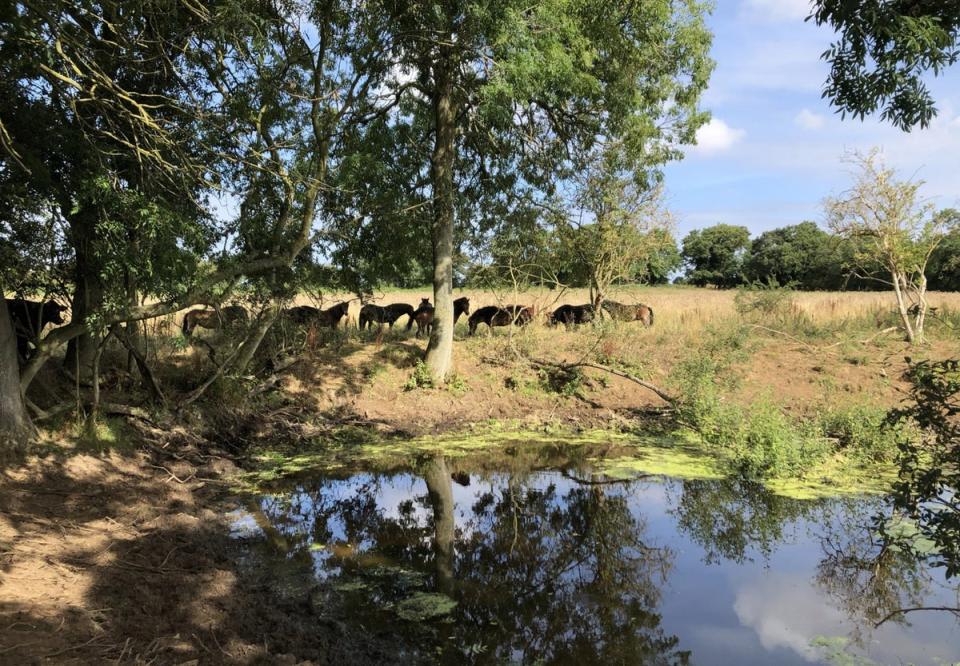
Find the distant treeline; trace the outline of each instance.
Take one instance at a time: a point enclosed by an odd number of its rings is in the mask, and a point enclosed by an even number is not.
[[[747,227],[722,224],[690,232],[683,240],[680,252],[682,264],[675,267],[686,271],[675,282],[695,285],[728,288],[757,283],[787,285],[800,290],[876,289],[882,286],[875,278],[888,279],[879,265],[873,270],[854,270],[857,243],[868,241],[847,240],[824,230],[811,221],[764,232],[751,240]],[[927,276],[930,290],[960,291],[960,232],[954,229],[936,249],[928,265]],[[944,209],[937,214],[958,217],[960,213],[953,209]]]

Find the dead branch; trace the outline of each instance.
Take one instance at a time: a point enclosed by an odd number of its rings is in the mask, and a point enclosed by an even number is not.
[[[628,380],[641,386],[651,391],[663,400],[673,406],[677,401],[677,399],[653,384],[623,371],[600,364],[584,361],[582,360],[572,364],[557,363],[530,358],[530,362],[534,365],[546,368],[552,368],[568,372],[577,368],[590,368],[603,371]]]

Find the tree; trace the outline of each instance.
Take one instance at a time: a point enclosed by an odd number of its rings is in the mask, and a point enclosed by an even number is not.
[[[955,209],[945,209],[938,212],[937,216],[944,218],[950,230],[931,256],[928,269],[929,277],[929,286],[932,290],[949,291],[960,291],[960,212]]]
[[[425,360],[434,376],[441,381],[450,369],[453,331],[452,290],[456,214],[523,189],[552,190],[601,136],[622,137],[633,166],[649,170],[679,156],[678,145],[693,141],[695,131],[707,118],[696,107],[713,65],[708,57],[709,35],[703,22],[704,6],[695,0],[634,3],[589,1],[577,4],[556,0],[533,5],[515,0],[469,3],[425,0],[389,3],[396,68],[415,79],[416,94],[410,93],[411,118],[400,119],[427,129],[421,144],[431,145],[428,174],[432,215],[433,282],[436,317]],[[457,191],[462,188],[471,190],[473,206],[458,207]]]
[[[960,485],[960,360],[922,361],[911,364],[905,377],[910,383],[910,401],[905,407],[891,412],[890,419],[893,423],[909,423],[922,427],[928,436],[919,440],[909,428],[902,430],[903,436],[899,444],[899,479],[894,488],[893,507],[905,512],[916,524],[920,534],[934,544],[933,552],[928,554],[938,566],[944,566],[948,577],[960,575],[960,502],[955,491]],[[897,535],[886,535],[896,540]]]
[[[804,290],[838,289],[843,285],[842,262],[839,245],[839,239],[821,229],[814,222],[804,222],[763,233],[752,242],[749,255],[744,267],[745,276],[749,281],[778,284]]]
[[[672,231],[668,229],[654,229],[650,233],[653,251],[647,258],[645,266],[638,266],[638,272],[634,277],[634,281],[641,282],[646,281],[652,284],[668,284],[671,274],[679,270],[683,263],[683,259]]]
[[[718,224],[711,227],[691,231],[682,241],[682,255],[688,266],[686,274],[687,281],[698,286],[713,285],[719,288],[730,288],[742,283],[744,259],[749,248],[750,238],[749,230],[745,227],[722,224]]]
[[[928,71],[937,75],[958,60],[957,38],[960,27],[960,2],[938,0],[870,0],[866,2],[850,2],[846,0],[816,0],[811,18],[819,25],[828,25],[839,37],[822,56],[832,66],[823,93],[843,115],[850,114],[860,119],[881,109],[881,118],[906,131],[917,125],[925,128],[936,113],[934,101],[923,77]]]
[[[589,287],[591,303],[597,306],[603,302],[614,284],[650,278],[644,272],[663,249],[674,243],[671,234],[672,219],[663,207],[660,189],[648,190],[643,183],[638,185],[633,175],[626,168],[620,146],[614,142],[596,149],[594,159],[576,179],[576,187],[571,204],[580,211],[569,211],[565,219],[559,221],[557,232],[560,244],[559,263],[569,268],[580,283]]]
[[[176,2],[104,2],[84,4],[52,0],[38,14],[18,7],[5,26],[11,58],[4,61],[0,81],[12,102],[0,111],[8,137],[1,176],[17,172],[16,185],[37,190],[36,199],[58,202],[62,217],[82,215],[90,234],[68,221],[78,279],[91,280],[98,298],[75,297],[73,322],[47,334],[20,380],[25,387],[55,347],[92,331],[174,312],[192,304],[222,300],[243,276],[272,297],[292,288],[293,264],[320,235],[315,223],[333,199],[332,169],[345,161],[346,128],[361,128],[383,116],[396,104],[396,96],[382,90],[389,63],[384,57],[383,26],[390,18],[382,11],[331,0],[294,7],[284,3],[230,2],[218,12]],[[212,200],[225,193],[240,203],[238,215],[224,222],[211,215]],[[55,148],[77,145],[83,168],[60,160]],[[266,328],[257,325],[243,348],[254,351]],[[38,126],[63,139],[36,142]],[[59,172],[86,177],[61,188]],[[139,302],[129,300],[127,275],[133,277]]]
[[[18,371],[18,359],[15,336],[5,300],[0,297],[0,459],[4,458],[9,452],[22,450],[32,434],[32,426],[23,402]]]
[[[848,159],[858,170],[853,187],[838,197],[827,198],[825,205],[830,227],[839,235],[854,242],[854,267],[860,275],[889,286],[894,290],[898,311],[907,340],[912,344],[924,342],[924,324],[928,309],[926,297],[928,282],[926,273],[931,257],[955,221],[947,216],[934,216],[932,206],[920,202],[918,194],[923,181],[898,180],[894,171],[883,164],[875,149],[867,154],[852,154]],[[870,273],[872,266],[881,265],[886,277]]]

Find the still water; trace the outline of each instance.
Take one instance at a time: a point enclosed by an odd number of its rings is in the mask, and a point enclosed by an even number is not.
[[[948,664],[960,662],[960,623],[948,612],[916,612],[875,625],[899,607],[959,605],[957,588],[914,556],[879,547],[869,528],[884,502],[875,497],[799,500],[782,497],[743,481],[649,477],[616,482],[588,469],[513,469],[507,463],[474,471],[467,463],[436,456],[412,462],[408,470],[301,478],[282,490],[259,498],[236,517],[236,534],[249,548],[252,560],[282,569],[291,588],[312,587],[312,602],[334,614],[338,622],[397,627],[398,651],[412,662],[468,663],[657,664]]]

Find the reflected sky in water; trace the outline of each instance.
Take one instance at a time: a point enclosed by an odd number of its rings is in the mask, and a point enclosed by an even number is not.
[[[874,629],[873,625],[896,607],[922,605],[957,605],[957,589],[914,558],[878,548],[867,527],[882,503],[876,499],[802,501],[780,498],[746,482],[651,479],[615,484],[586,470],[470,473],[462,465],[436,458],[418,463],[409,473],[300,480],[285,492],[261,498],[236,520],[237,533],[263,557],[299,571],[297,585],[325,590],[322,604],[342,620],[396,624],[412,656],[448,663],[596,663],[803,664],[824,662],[826,651],[811,644],[817,637],[847,641],[846,651],[882,663],[942,664],[960,660],[960,627],[952,614],[920,612]],[[459,601],[451,617],[410,624],[391,613],[410,596],[439,590]]]

